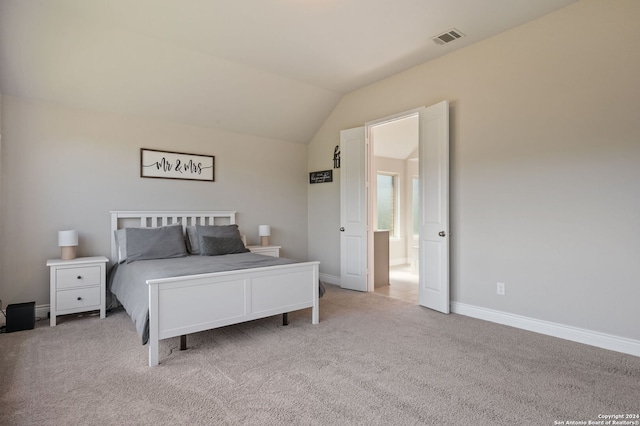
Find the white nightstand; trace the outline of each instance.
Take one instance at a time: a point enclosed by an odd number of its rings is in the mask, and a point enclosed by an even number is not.
[[[102,255],[97,257],[85,257],[68,260],[54,259],[48,260],[46,264],[50,269],[50,326],[56,326],[56,316],[87,311],[100,310],[100,318],[105,318],[106,276],[106,266],[108,259]]]
[[[271,245],[267,246],[255,245],[250,245],[245,247],[253,253],[269,256],[275,257],[279,257],[279,251],[282,246],[277,246]]]

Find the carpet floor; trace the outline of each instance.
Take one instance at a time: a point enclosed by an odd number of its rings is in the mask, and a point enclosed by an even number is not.
[[[189,335],[187,351],[178,351],[178,338],[160,341],[160,366],[147,368],[147,346],[142,346],[131,321],[123,310],[112,312],[103,320],[91,315],[62,317],[53,329],[43,320],[32,330],[0,335],[0,424],[13,425],[281,425],[553,425],[602,420],[605,415],[640,413],[640,358],[453,314],[445,315],[389,297],[349,291],[330,285],[320,304],[320,324],[312,326],[310,309],[289,314],[290,326],[283,327],[279,316]]]

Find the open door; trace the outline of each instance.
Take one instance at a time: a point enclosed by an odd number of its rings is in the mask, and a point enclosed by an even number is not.
[[[419,177],[421,198],[420,207],[419,278],[419,305],[449,314],[450,310],[449,277],[449,108],[448,101],[444,101],[420,111]]]
[[[367,292],[367,277],[367,164],[366,160],[367,152],[364,127],[360,127],[341,131],[340,137],[341,143],[340,152],[341,158],[340,181],[340,210],[341,288]]]

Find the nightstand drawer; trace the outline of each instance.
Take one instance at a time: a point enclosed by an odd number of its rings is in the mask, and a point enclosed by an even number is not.
[[[75,289],[60,291],[56,293],[57,310],[62,311],[73,309],[79,309],[91,306],[98,306],[101,304],[100,287],[91,287],[89,288]]]
[[[83,267],[58,269],[56,275],[57,289],[61,289],[77,287],[81,287],[99,285],[101,284],[101,270],[100,266],[87,266]]]

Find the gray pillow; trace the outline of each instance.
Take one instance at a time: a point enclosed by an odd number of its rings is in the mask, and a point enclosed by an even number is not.
[[[202,246],[204,237],[219,237],[236,238],[241,241],[241,237],[237,224],[231,225],[196,225],[196,231],[194,240],[197,241],[197,246],[194,247],[194,241],[190,238],[191,252],[193,254],[202,254],[200,251],[200,247]]]
[[[241,253],[249,252],[250,250],[245,247],[241,239],[234,237],[218,237],[204,236],[202,245],[200,247],[201,255],[216,256],[221,255]]]
[[[198,237],[196,226],[192,225],[186,227],[186,241],[187,249],[190,254],[200,254],[199,250]]]
[[[129,263],[139,260],[159,259],[183,257],[187,255],[187,252],[184,239],[182,225],[178,224],[176,225],[152,228],[125,228],[126,232],[126,251],[127,255],[126,262]]]
[[[123,263],[127,260],[126,241],[126,229],[119,229],[114,231],[115,242],[116,246],[117,260],[118,263]]]

